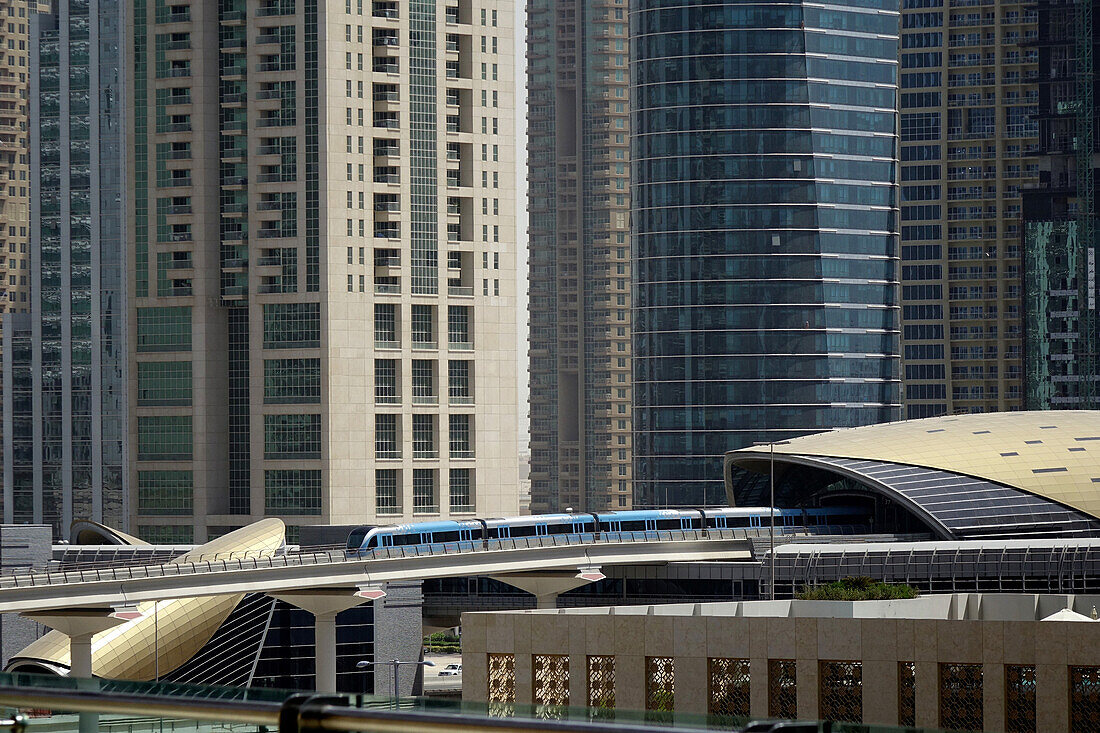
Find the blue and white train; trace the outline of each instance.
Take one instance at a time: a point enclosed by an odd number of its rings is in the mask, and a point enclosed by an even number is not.
[[[505,518],[446,520],[383,526],[361,526],[352,531],[348,537],[347,548],[361,555],[380,548],[459,543],[459,549],[468,542],[471,550],[475,544],[486,546],[492,540],[560,535],[569,535],[581,540],[616,539],[625,534],[635,539],[642,535],[656,539],[660,530],[713,530],[768,527],[768,507],[675,510],[642,510],[615,512],[546,514]],[[850,507],[825,507],[804,509],[773,509],[776,527],[865,524],[867,510]]]

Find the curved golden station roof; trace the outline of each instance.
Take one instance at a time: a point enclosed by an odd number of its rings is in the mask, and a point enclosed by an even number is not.
[[[785,454],[870,460],[932,468],[984,479],[1032,493],[1100,518],[1100,411],[1041,411],[974,414],[918,419],[824,432],[792,439],[773,447],[777,455]],[[759,445],[726,453],[726,463],[741,464],[751,457],[753,463],[768,459],[769,445]]]
[[[95,635],[92,640],[93,674],[98,677],[144,681],[154,679],[158,672],[162,676],[181,666],[201,649],[242,599],[243,593],[144,603],[139,605],[143,617]],[[279,519],[265,519],[224,535],[174,559],[174,563],[235,557],[273,555],[285,542],[285,524]],[[12,657],[7,669],[15,668],[21,663],[34,663],[66,673],[70,665],[68,636],[56,631],[51,631]]]

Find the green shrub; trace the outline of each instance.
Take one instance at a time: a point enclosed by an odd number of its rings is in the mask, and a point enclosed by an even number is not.
[[[860,576],[844,578],[838,581],[822,585],[805,585],[795,596],[801,600],[840,600],[844,601],[908,599],[917,597],[919,593],[915,588],[904,584],[889,584],[875,581],[869,577]]]

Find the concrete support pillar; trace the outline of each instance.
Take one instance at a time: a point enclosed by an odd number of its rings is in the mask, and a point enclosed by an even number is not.
[[[93,676],[93,640],[94,636],[117,626],[144,616],[135,606],[128,608],[80,608],[22,614],[26,617],[61,632],[70,638],[70,677],[89,678]]]
[[[336,692],[336,612],[315,614],[316,687],[317,691]]]
[[[380,588],[363,586],[357,588],[311,589],[273,593],[268,595],[311,613],[315,620],[315,689],[319,692],[336,692],[336,614],[368,601],[384,597],[385,593]]]
[[[47,611],[23,615],[69,636],[70,650],[70,677],[77,679],[78,689],[97,689],[97,684],[93,679],[93,640],[95,636],[117,626],[142,617],[142,613],[135,608],[77,609]],[[79,715],[79,733],[98,733],[98,713],[82,711]]]
[[[489,576],[536,596],[536,609],[553,609],[557,607],[557,598],[560,594],[581,586],[604,578],[599,567],[579,567],[576,573],[569,571],[542,571],[527,573]]]

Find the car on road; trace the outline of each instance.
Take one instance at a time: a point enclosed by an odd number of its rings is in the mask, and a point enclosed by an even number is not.
[[[461,676],[462,664],[448,664],[436,674],[439,676]]]

